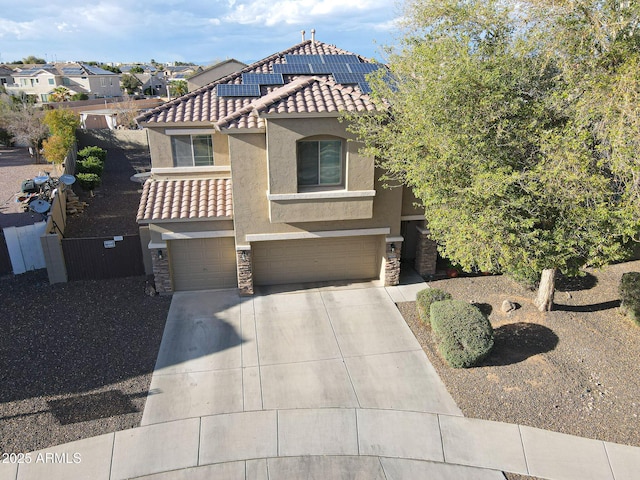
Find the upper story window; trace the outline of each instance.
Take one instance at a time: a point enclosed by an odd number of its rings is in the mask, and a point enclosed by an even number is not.
[[[49,78],[48,80],[48,84],[51,85],[55,85],[55,82],[53,78]]]
[[[323,139],[321,140],[302,140],[297,143],[297,175],[299,188],[312,187],[323,187],[340,186],[344,184],[344,177],[343,144],[342,140],[336,139]]]
[[[178,167],[199,166],[208,166],[214,164],[213,155],[212,135],[172,135],[171,137],[174,166]]]
[[[71,80],[67,77],[63,77],[62,79],[63,85],[68,86],[72,85],[71,84]]]

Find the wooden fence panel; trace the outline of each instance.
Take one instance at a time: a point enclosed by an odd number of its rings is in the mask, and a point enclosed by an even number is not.
[[[91,238],[78,238],[62,239],[62,247],[69,281],[93,279],[103,279],[145,275],[140,239],[139,235],[123,235],[121,241],[119,237]]]

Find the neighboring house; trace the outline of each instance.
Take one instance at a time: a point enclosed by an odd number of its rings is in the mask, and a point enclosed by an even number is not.
[[[73,94],[84,93],[88,95],[90,99],[95,98],[109,98],[121,96],[122,92],[120,86],[119,75],[95,66],[76,63],[57,63],[28,66],[18,69],[12,73],[14,85],[7,88],[7,93],[17,96],[23,94],[34,96],[39,103],[45,103],[50,101],[50,95],[57,87],[64,86]]]
[[[212,84],[171,101],[136,119],[147,129],[153,172],[144,186],[137,217],[152,263],[158,292],[238,287],[242,294],[253,294],[254,286],[321,281],[343,281],[375,279],[386,285],[398,284],[401,257],[413,261],[422,275],[435,273],[436,250],[424,229],[424,209],[417,208],[411,191],[402,187],[384,188],[373,159],[359,154],[360,146],[339,119],[341,111],[366,113],[374,109],[363,73],[378,67],[364,58],[312,39],[255,63]]]
[[[161,96],[166,97],[168,96],[166,79],[162,72],[154,74],[133,74],[140,81],[141,85],[139,88],[141,94],[149,96]]]
[[[234,59],[229,59],[213,65],[191,76],[187,79],[188,91],[190,92],[220,79],[226,76],[239,71],[246,67],[247,65]]]
[[[196,65],[179,65],[177,66],[165,66],[163,72],[168,81],[175,80],[186,80],[187,78],[195,73],[199,72],[203,68]]]
[[[12,76],[14,72],[10,69],[3,65],[0,65],[0,87],[6,87],[12,85],[13,85],[13,80]]]

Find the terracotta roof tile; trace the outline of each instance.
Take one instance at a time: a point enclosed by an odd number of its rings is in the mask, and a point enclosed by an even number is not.
[[[352,53],[321,42],[308,40],[289,49],[270,56],[222,79],[162,105],[141,116],[136,120],[150,126],[157,124],[190,122],[197,123],[212,123],[221,128],[264,128],[264,120],[259,114],[266,113],[331,113],[343,111],[359,112],[376,110],[370,97],[361,91],[357,86],[337,84],[330,75],[285,75],[285,85],[261,86],[261,97],[217,97],[215,88],[217,84],[241,84],[243,73],[269,73],[275,63],[285,63],[284,54],[317,54],[334,55],[338,54],[353,55]],[[358,57],[362,61],[366,62],[366,58]],[[305,86],[300,85],[307,82]]]
[[[202,179],[155,180],[151,178],[144,185],[137,215],[137,222],[142,223],[161,220],[209,219],[222,218],[233,218],[231,178]]]

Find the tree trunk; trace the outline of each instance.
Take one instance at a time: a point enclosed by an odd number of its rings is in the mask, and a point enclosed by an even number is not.
[[[550,311],[552,308],[554,296],[556,268],[544,269],[542,273],[538,293],[534,303],[541,312]]]

